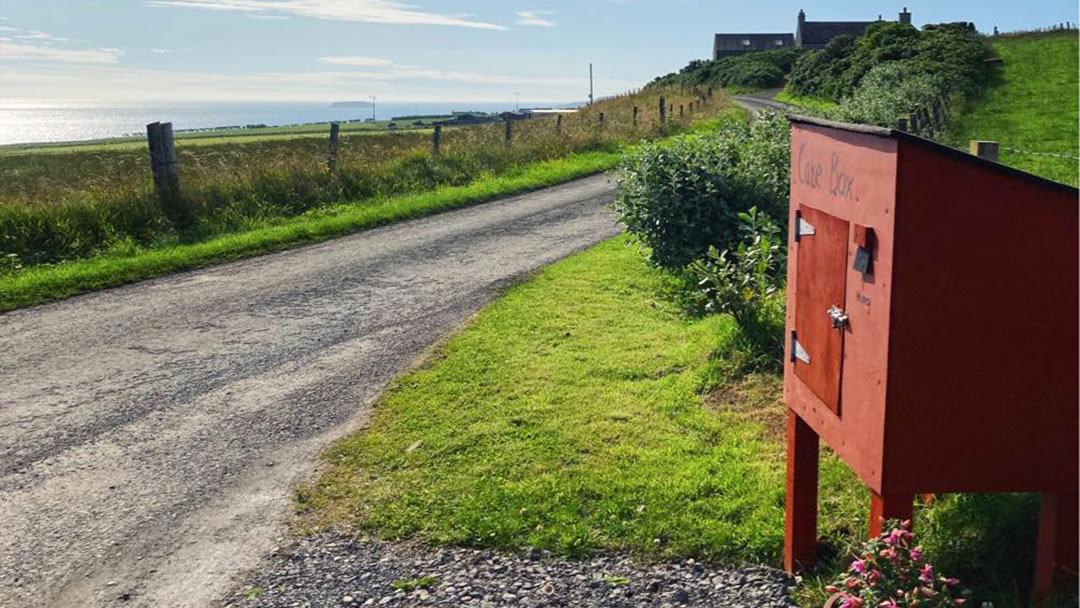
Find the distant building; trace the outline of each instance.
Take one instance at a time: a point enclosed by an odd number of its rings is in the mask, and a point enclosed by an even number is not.
[[[860,36],[875,21],[807,21],[804,10],[799,10],[795,34],[777,33],[719,33],[714,36],[713,59],[753,52],[788,47],[815,49],[823,48],[834,38],[841,35]],[[911,24],[911,14],[905,6],[899,16],[898,23]],[[879,14],[878,22],[883,20]]]
[[[738,55],[748,52],[755,51],[773,50],[777,48],[792,47],[796,45],[795,35],[789,33],[756,33],[752,34],[715,34],[713,59],[718,59],[725,56]]]
[[[874,21],[807,21],[804,10],[799,10],[797,27],[794,37],[796,46],[801,48],[818,49],[824,48],[833,39],[840,35],[861,36]],[[903,10],[899,15],[899,23],[911,24],[911,14],[905,6]],[[881,22],[883,18],[879,15],[877,22]]]

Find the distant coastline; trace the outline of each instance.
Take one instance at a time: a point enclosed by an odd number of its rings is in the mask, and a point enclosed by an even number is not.
[[[366,101],[345,101],[341,102],[334,102],[330,104],[330,108],[347,108],[370,107],[372,104]]]

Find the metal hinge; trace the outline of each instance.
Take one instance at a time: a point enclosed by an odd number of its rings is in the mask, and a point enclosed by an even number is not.
[[[795,241],[798,242],[802,236],[811,236],[816,235],[816,230],[814,226],[804,219],[802,218],[801,214],[797,214],[796,218],[797,226],[796,225]]]
[[[810,356],[797,339],[795,331],[791,332],[791,358],[792,362],[799,361],[806,364],[810,364]]]

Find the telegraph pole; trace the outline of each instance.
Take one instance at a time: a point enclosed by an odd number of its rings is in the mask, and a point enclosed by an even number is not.
[[[376,100],[377,98],[375,96],[371,96],[372,114],[372,122],[376,122],[376,111],[375,106]]]
[[[590,107],[593,103],[594,99],[593,74],[593,65],[591,62],[589,66],[590,93],[589,94],[589,103]]]

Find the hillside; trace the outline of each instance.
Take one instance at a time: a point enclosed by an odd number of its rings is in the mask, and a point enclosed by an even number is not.
[[[966,148],[968,140],[976,139],[999,141],[1001,148],[1000,159],[1003,163],[1059,181],[1078,185],[1078,121],[1080,117],[1080,98],[1078,94],[1078,34],[1076,30],[991,39],[991,44],[1004,63],[983,95],[974,102],[972,110],[957,118],[949,132],[949,144]],[[1068,158],[1036,155],[1030,152],[1061,154]]]

